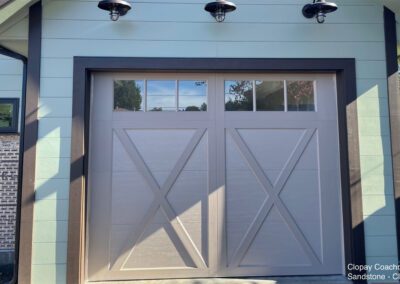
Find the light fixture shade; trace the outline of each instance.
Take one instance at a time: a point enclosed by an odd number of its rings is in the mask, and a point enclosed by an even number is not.
[[[236,5],[233,3],[228,1],[222,0],[216,0],[218,1],[207,3],[204,9],[212,15],[219,22],[223,21],[225,17],[225,13],[228,13],[233,11],[236,10]]]
[[[327,2],[324,0],[318,0],[316,1],[314,0],[314,3],[305,5],[302,10],[303,14],[306,18],[312,18],[318,15],[318,13],[326,14],[329,13],[336,11],[338,8],[336,4],[331,2]]]
[[[131,4],[130,6],[129,2],[121,0],[103,0],[98,3],[98,8],[105,10],[110,11],[110,13],[118,13],[118,16],[122,16],[126,15],[129,10],[131,9]]]

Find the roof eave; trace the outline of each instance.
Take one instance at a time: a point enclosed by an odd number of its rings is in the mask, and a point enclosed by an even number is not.
[[[32,5],[34,3],[39,1],[37,0],[18,0],[16,1],[12,1],[4,6],[0,9],[0,25],[1,25],[11,18],[17,13],[23,9]]]

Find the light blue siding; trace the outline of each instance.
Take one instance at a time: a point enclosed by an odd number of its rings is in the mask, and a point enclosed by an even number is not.
[[[62,98],[56,97],[58,98],[48,97],[41,97],[39,101],[38,117],[40,118],[45,117],[49,118],[52,117],[71,117],[72,102],[72,98]]]
[[[63,200],[68,200],[69,198],[69,184],[70,180],[68,179],[52,179],[50,180],[46,179],[36,179],[35,182],[36,187],[36,191],[35,196],[36,200],[42,200],[46,199],[48,200],[52,199]]]
[[[38,200],[35,205],[34,219],[38,221],[52,221],[59,220],[64,221],[68,220],[68,200],[48,199]]]
[[[38,211],[35,215],[34,232],[34,248],[48,247],[50,254],[35,252],[33,256],[33,283],[63,283],[65,279],[65,259],[67,235],[66,204],[68,197],[69,166],[71,127],[73,56],[177,57],[320,58],[356,58],[359,126],[367,256],[369,264],[375,261],[397,262],[390,145],[383,19],[383,7],[373,0],[338,0],[339,10],[328,16],[326,24],[318,26],[315,21],[302,18],[301,9],[305,2],[301,0],[236,0],[238,10],[228,15],[224,23],[218,25],[210,15],[203,11],[204,3],[197,0],[144,0],[133,4],[133,10],[117,22],[111,22],[107,13],[96,8],[98,0],[45,1],[43,25],[41,87],[39,117],[39,139],[37,161],[36,199]],[[44,278],[44,274],[49,275],[50,280]]]
[[[35,243],[33,247],[33,251],[32,252],[34,257],[32,257],[40,262],[34,263],[33,264],[37,265],[52,264],[56,263],[57,264],[62,263],[60,264],[65,264],[66,258],[66,251],[67,243],[65,242],[61,242],[59,243]]]
[[[71,136],[71,124],[72,122],[70,118],[56,118],[53,117],[49,118],[43,118],[39,119],[39,128],[38,135],[39,139],[46,137],[47,138],[70,138]]]
[[[34,221],[33,238],[33,243],[50,243],[67,242],[67,237],[68,233],[67,232],[68,226],[67,221]]]
[[[33,270],[32,271],[32,283],[51,284],[58,283],[56,284],[61,284],[66,283],[65,277],[66,273],[66,265],[64,264],[44,264],[39,265],[35,265]],[[63,250],[59,247],[55,247],[59,250]]]

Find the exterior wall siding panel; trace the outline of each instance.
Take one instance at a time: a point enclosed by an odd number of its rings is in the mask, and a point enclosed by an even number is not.
[[[43,13],[42,58],[40,105],[39,114],[39,134],[36,182],[36,197],[39,213],[35,214],[32,278],[35,283],[65,283],[65,264],[67,224],[64,205],[68,202],[69,166],[71,125],[72,65],[74,56],[180,57],[255,58],[356,58],[357,72],[360,147],[367,256],[367,261],[371,263],[376,261],[397,263],[397,255],[391,167],[385,60],[385,48],[383,26],[383,7],[372,0],[347,0],[336,1],[340,8],[337,13],[328,16],[326,24],[320,25],[301,16],[301,8],[305,1],[297,0],[269,0],[235,1],[239,10],[228,15],[225,23],[217,24],[203,9],[204,4],[194,0],[176,1],[159,0],[134,3],[132,11],[116,23],[111,22],[107,14],[97,8],[97,1],[50,1],[45,4]],[[56,257],[50,257],[38,250],[44,247],[51,248]],[[48,144],[51,153],[45,152]],[[386,244],[379,244],[383,238]],[[44,214],[51,217],[43,219]]]

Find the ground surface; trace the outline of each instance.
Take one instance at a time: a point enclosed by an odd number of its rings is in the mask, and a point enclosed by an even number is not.
[[[348,281],[343,277],[331,276],[333,277],[282,277],[276,278],[272,277],[267,279],[259,278],[246,278],[240,279],[224,278],[202,279],[188,279],[180,280],[176,279],[170,280],[153,280],[133,281],[129,281],[111,282],[116,284],[291,284],[289,283],[298,284],[348,284],[352,282]],[[110,282],[96,282],[96,284],[109,284]]]

